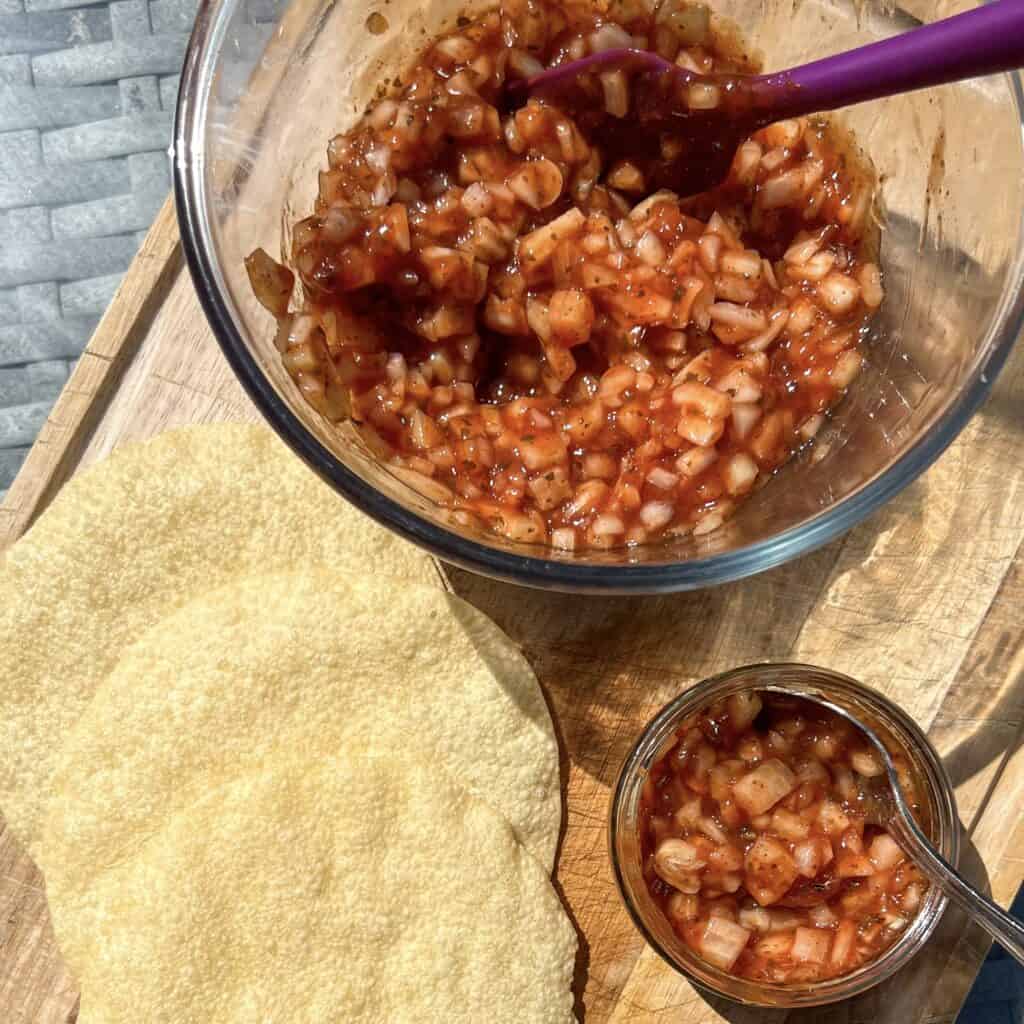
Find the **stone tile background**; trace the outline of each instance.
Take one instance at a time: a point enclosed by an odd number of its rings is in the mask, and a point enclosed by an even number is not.
[[[170,188],[169,143],[180,68],[198,0],[117,0],[108,4],[75,0],[0,0],[0,501]]]

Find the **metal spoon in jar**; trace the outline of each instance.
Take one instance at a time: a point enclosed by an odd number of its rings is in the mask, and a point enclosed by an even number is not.
[[[918,825],[905,798],[895,765],[885,745],[873,730],[836,703],[801,692],[801,699],[817,704],[848,721],[865,736],[878,753],[886,774],[864,780],[862,792],[869,824],[882,826],[891,833],[918,869],[953,902],[1019,962],[1024,964],[1024,926],[973,887],[936,851]]]
[[[599,76],[607,109],[619,116],[605,119],[603,131],[628,133],[631,148],[648,149],[653,162],[648,174],[654,184],[689,196],[717,185],[726,177],[740,143],[755,130],[775,122],[938,85],[1024,67],[1024,0],[997,0],[979,8],[849,51],[788,70],[758,75],[702,75],[672,63],[649,51],[616,46],[548,69],[508,87],[513,95],[532,93],[545,94],[577,87],[582,76]],[[682,143],[674,155],[661,159],[657,141],[669,131]]]

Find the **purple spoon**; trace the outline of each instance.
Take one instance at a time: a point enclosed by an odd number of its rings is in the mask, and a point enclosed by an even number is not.
[[[737,145],[754,130],[774,122],[965,79],[1024,67],[1024,0],[998,0],[977,9],[872,44],[788,70],[749,76],[704,76],[685,70],[649,51],[624,48],[606,50],[541,72],[532,78],[509,86],[517,92],[548,93],[572,88],[581,76],[619,70],[633,73],[631,88],[641,90],[642,102],[634,98],[627,130],[637,132],[637,146],[665,131],[673,131],[688,142],[681,159],[660,167],[656,183],[690,195],[714,186],[726,176]],[[704,103],[716,96],[713,108],[692,106],[693,98],[699,95]]]

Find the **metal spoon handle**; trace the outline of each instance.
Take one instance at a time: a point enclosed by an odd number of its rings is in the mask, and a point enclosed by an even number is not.
[[[881,759],[888,784],[888,793],[877,792],[876,810],[880,810],[883,826],[894,836],[916,867],[971,919],[975,921],[1018,962],[1024,965],[1024,926],[973,887],[935,849],[916,821],[904,795],[896,766],[888,749],[874,729],[856,717],[847,709],[826,698],[804,693],[803,698],[830,710],[834,714],[847,720],[860,731],[875,749]]]
[[[1024,0],[997,0],[980,8],[874,43],[786,71],[760,76],[758,91],[777,117],[792,117],[822,111],[969,78],[1006,71],[1024,66]]]
[[[1024,965],[1024,926],[967,882],[931,845],[912,819],[908,820],[901,814],[896,814],[889,825],[910,854],[914,863],[930,881],[944,892],[949,898],[1017,961]]]

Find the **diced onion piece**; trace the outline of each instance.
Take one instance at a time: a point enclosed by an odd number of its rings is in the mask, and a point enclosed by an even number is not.
[[[756,335],[743,344],[742,348],[745,353],[755,353],[764,352],[781,334],[788,324],[790,316],[788,309],[782,308],[773,311],[769,318],[769,325],[766,330]]]
[[[869,877],[874,874],[875,868],[871,861],[864,855],[847,850],[843,850],[835,857],[835,875],[840,878],[852,878]]]
[[[832,229],[830,225],[819,232],[805,236],[802,232],[785,252],[783,258],[785,263],[796,266],[807,263],[822,248],[826,232]]]
[[[724,844],[728,842],[728,834],[714,818],[704,815],[698,820],[698,828],[702,833],[714,842],[720,844]]]
[[[759,940],[754,948],[754,952],[759,956],[769,961],[782,961],[789,960],[794,937],[792,930],[769,935]]]
[[[574,207],[545,225],[541,226],[519,240],[517,250],[521,268],[528,280],[537,275],[547,264],[561,241],[573,238],[577,231],[583,227],[586,219],[582,211]]]
[[[667,254],[659,236],[653,230],[647,230],[640,237],[636,244],[635,251],[638,258],[643,262],[653,267],[660,267],[666,262]]]
[[[738,148],[733,162],[732,173],[738,183],[749,186],[754,182],[763,153],[761,145],[756,140],[747,140]]]
[[[905,859],[905,855],[902,849],[888,833],[882,832],[874,837],[868,850],[868,856],[871,862],[877,870],[884,871],[894,867]]]
[[[830,908],[826,903],[822,903],[808,909],[808,918],[814,927],[819,928],[829,928],[835,925],[838,921],[838,917]]]
[[[630,192],[644,192],[644,175],[637,165],[629,161],[620,161],[609,172],[606,179],[610,186],[621,191]]]
[[[881,304],[884,298],[884,292],[881,281],[881,274],[877,265],[873,263],[866,263],[860,267],[856,275],[861,288],[862,299],[869,309],[877,309]]]
[[[672,390],[672,404],[695,411],[709,419],[723,419],[729,415],[731,408],[731,398],[717,390],[695,381],[687,381]]]
[[[699,796],[696,796],[680,806],[673,817],[679,826],[684,828],[696,826],[702,815],[701,800]]]
[[[671,503],[654,501],[645,503],[641,508],[639,514],[640,520],[648,530],[657,530],[669,524],[674,516],[675,508]]]
[[[551,540],[552,546],[561,550],[570,551],[575,549],[576,543],[576,532],[574,528],[570,527],[563,527],[553,531],[551,535]]]
[[[793,148],[800,140],[804,131],[804,124],[800,120],[794,119],[781,120],[766,127],[763,131],[763,135],[769,145]]]
[[[750,250],[728,251],[722,255],[720,263],[721,270],[725,273],[736,275],[748,280],[755,281],[760,278],[762,269],[760,256],[756,251]]]
[[[738,918],[741,925],[751,931],[767,933],[770,929],[771,919],[768,910],[759,906],[741,908]]]
[[[838,357],[830,375],[831,383],[838,389],[846,389],[860,373],[863,362],[863,358],[858,351],[851,349],[843,352]]]
[[[687,99],[689,108],[693,110],[706,110],[718,108],[720,101],[720,90],[718,86],[708,82],[692,82],[688,88]]]
[[[589,290],[597,288],[616,286],[620,281],[619,272],[601,264],[592,262],[583,264],[580,271],[583,287]]]
[[[902,909],[908,914],[912,914],[916,912],[921,904],[922,894],[921,886],[916,883],[911,883],[905,889],[900,899]]]
[[[657,24],[665,26],[674,34],[680,45],[685,47],[700,46],[706,42],[710,29],[710,9],[701,3],[669,1],[661,4],[657,13]]]
[[[751,934],[747,929],[725,918],[715,916],[709,920],[699,940],[699,952],[704,959],[723,970],[730,970],[746,946]]]
[[[795,842],[806,839],[810,831],[810,824],[798,814],[783,807],[777,807],[772,813],[772,831],[785,839]]]
[[[854,921],[847,918],[841,920],[836,930],[829,959],[832,966],[840,968],[848,963],[854,948],[856,937],[857,927]]]
[[[844,274],[833,272],[824,277],[818,284],[816,290],[819,299],[831,315],[838,316],[845,315],[853,310],[859,300],[861,291],[860,286],[855,279]]]
[[[718,390],[731,396],[733,402],[748,403],[754,403],[761,400],[763,392],[761,385],[755,377],[742,367],[737,367],[727,373],[716,381],[714,386]]]
[[[723,243],[721,237],[713,233],[706,233],[697,241],[698,251],[698,258],[701,264],[708,273],[713,274],[718,273]]]
[[[244,261],[251,285],[258,301],[271,313],[276,316],[284,316],[287,312],[289,302],[294,285],[294,276],[290,270],[271,258],[261,247],[252,252]]]
[[[543,157],[536,160],[528,161],[509,177],[508,185],[517,198],[535,210],[541,210],[551,205],[561,194],[563,186],[563,176],[558,166],[552,161]]]
[[[551,334],[555,340],[568,348],[583,344],[588,341],[595,318],[594,306],[586,293],[577,289],[561,289],[552,293],[549,305],[549,319]]]
[[[787,796],[797,785],[796,776],[788,766],[778,759],[770,759],[759,765],[739,780],[734,788],[734,796],[738,804],[751,816],[756,816],[770,810],[774,805]]]
[[[681,879],[706,866],[707,860],[696,845],[684,839],[676,838],[669,838],[662,841],[655,852],[654,861],[655,870],[660,877],[671,885],[676,885],[674,879]]]
[[[443,436],[435,421],[417,408],[410,417],[410,430],[411,438],[415,447],[422,450],[432,448],[442,443]]]
[[[511,48],[508,54],[508,68],[515,75],[521,78],[531,78],[543,72],[544,66],[539,60],[524,50],[517,48]]]
[[[763,707],[763,702],[760,696],[756,691],[750,690],[732,694],[727,700],[726,704],[731,726],[739,734],[751,726]]]
[[[752,334],[765,330],[768,324],[764,313],[731,303],[715,303],[710,306],[708,311],[712,322],[748,331]]]
[[[666,189],[661,189],[646,198],[636,205],[629,213],[629,218],[636,223],[643,221],[659,204],[666,203],[678,206],[679,200],[678,194]]]
[[[695,477],[710,467],[718,457],[717,451],[711,447],[694,447],[678,457],[675,464],[681,475],[690,478]]]
[[[747,454],[740,452],[729,457],[722,472],[727,491],[732,495],[739,495],[747,492],[753,485],[757,478],[758,472],[757,463]]]
[[[802,168],[796,167],[789,170],[781,172],[767,179],[760,187],[757,194],[757,200],[762,208],[768,210],[790,205],[802,194],[804,186],[804,176]]]
[[[698,895],[679,892],[673,892],[667,900],[666,907],[669,917],[678,922],[685,923],[697,920],[700,912],[700,901]]]
[[[596,536],[617,536],[625,533],[625,526],[621,518],[615,515],[605,514],[597,517],[592,526],[592,530]]]
[[[679,435],[696,446],[702,448],[706,448],[715,444],[721,437],[724,430],[724,421],[719,419],[710,419],[703,415],[692,413],[684,413],[680,419],[677,428]]]
[[[527,333],[528,323],[524,303],[514,298],[501,298],[494,293],[490,293],[484,306],[483,321],[487,326],[496,332],[511,335],[522,335]],[[421,329],[420,333],[432,340],[434,336],[439,338],[459,333],[452,325],[445,324],[439,328],[431,322],[432,334]]]
[[[839,804],[832,800],[827,799],[822,802],[819,810],[818,822],[825,832],[831,835],[838,835],[850,827],[850,820]]]
[[[739,847],[728,842],[723,844],[718,844],[711,850],[708,856],[709,865],[717,870],[727,872],[735,872],[743,870],[744,856]]]
[[[801,425],[798,432],[803,439],[809,441],[816,437],[821,428],[824,423],[825,417],[821,414],[814,414],[806,419]]]
[[[828,957],[832,941],[831,932],[817,928],[798,927],[795,931],[791,955],[796,962],[815,964],[824,964]]]
[[[726,512],[721,508],[716,508],[706,513],[697,520],[692,532],[694,537],[704,536],[720,528],[724,523],[726,519]]]
[[[605,112],[614,117],[623,118],[629,113],[629,86],[625,73],[619,69],[603,72],[599,75],[604,97]]]
[[[543,543],[546,539],[546,530],[543,520],[537,512],[527,515],[505,512],[502,518],[503,524],[501,531],[508,539],[530,543]]]
[[[539,297],[531,295],[526,299],[526,316],[529,327],[543,343],[549,342],[551,337],[550,312],[548,303]]]
[[[635,246],[638,236],[635,228],[627,216],[618,220],[615,225],[615,234],[621,245],[625,248],[629,249]]]
[[[572,488],[567,471],[564,467],[556,466],[548,471],[540,473],[529,481],[527,486],[538,506],[543,511],[550,511],[558,507],[572,495]]]
[[[884,772],[884,768],[879,757],[875,752],[861,749],[850,753],[850,763],[852,768],[857,774],[868,778],[881,776]]]
[[[832,768],[836,793],[843,799],[849,801],[855,800],[858,795],[858,788],[852,772],[845,765],[837,765]]]
[[[607,23],[602,25],[594,32],[587,39],[591,52],[595,53],[611,49],[629,48],[633,46],[632,38],[627,31],[614,23]]]
[[[791,931],[800,923],[800,919],[794,911],[789,909],[772,907],[768,911],[770,922],[769,932]]]
[[[567,460],[567,448],[565,440],[558,434],[552,433],[545,433],[522,438],[518,442],[519,455],[527,469],[533,472],[541,471],[560,464]]]
[[[814,878],[833,858],[833,853],[831,845],[828,840],[822,837],[817,837],[797,842],[793,849],[793,856],[799,873],[806,878]]]
[[[798,876],[797,866],[787,846],[779,840],[761,834],[746,853],[744,882],[747,890],[758,903],[765,906],[778,902],[784,896]]]
[[[742,440],[749,436],[753,429],[761,419],[763,412],[761,405],[754,403],[735,402],[732,407],[732,432],[737,439]]]
[[[679,482],[679,476],[660,466],[655,466],[647,473],[647,481],[656,487],[662,490],[669,490],[675,487]]]

